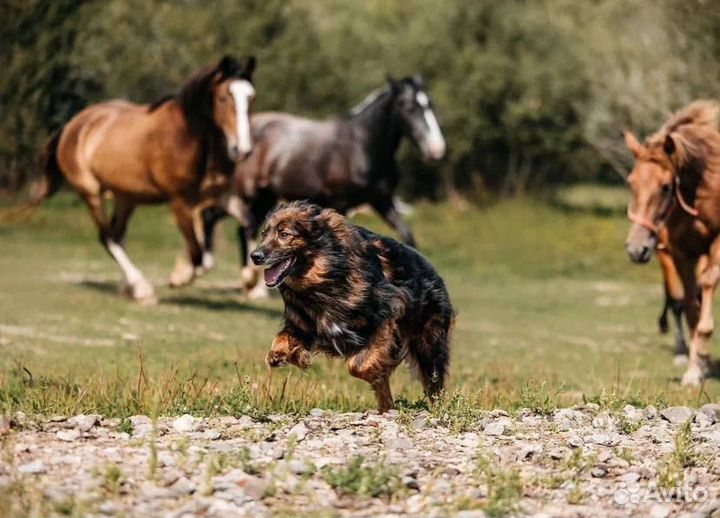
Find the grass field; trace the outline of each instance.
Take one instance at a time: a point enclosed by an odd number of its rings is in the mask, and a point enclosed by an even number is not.
[[[158,288],[159,304],[148,308],[134,304],[119,295],[120,272],[98,244],[88,213],[71,194],[61,194],[25,221],[0,224],[0,410],[50,414],[93,412],[119,417],[140,413],[263,414],[269,411],[302,412],[317,406],[342,410],[374,408],[370,387],[348,376],[343,363],[319,358],[307,373],[288,368],[269,373],[262,360],[280,324],[282,304],[278,297],[262,302],[247,302],[235,288],[238,277],[231,225],[227,223],[219,240],[219,267],[188,288],[173,291],[165,285],[182,243],[166,207],[141,208],[132,220],[128,238],[128,253]],[[410,221],[422,250],[446,278],[458,315],[453,341],[450,392],[459,394],[444,406],[462,412],[466,406],[489,408],[571,404],[585,399],[644,404],[697,404],[719,399],[720,383],[712,379],[700,390],[679,387],[682,369],[672,365],[672,337],[657,334],[656,319],[662,302],[658,265],[631,266],[622,247],[628,223],[622,216],[576,211],[526,199],[522,199],[458,213],[446,205],[420,205]],[[411,406],[421,397],[420,388],[404,367],[393,378],[394,395]],[[361,215],[356,222],[384,232],[388,231],[378,220]]]

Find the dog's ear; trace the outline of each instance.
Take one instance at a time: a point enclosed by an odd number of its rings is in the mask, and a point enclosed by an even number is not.
[[[346,218],[339,213],[335,210],[330,208],[326,208],[321,210],[316,219],[326,224],[333,232],[337,233],[343,231],[346,227]]]

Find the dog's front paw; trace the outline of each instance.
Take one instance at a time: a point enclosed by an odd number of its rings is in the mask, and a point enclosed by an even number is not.
[[[311,357],[309,352],[302,346],[299,346],[292,350],[289,357],[287,361],[292,364],[301,369],[306,369],[310,366],[311,362]]]
[[[287,354],[283,351],[272,350],[267,353],[265,360],[266,365],[271,368],[281,367],[288,365],[288,359]]]

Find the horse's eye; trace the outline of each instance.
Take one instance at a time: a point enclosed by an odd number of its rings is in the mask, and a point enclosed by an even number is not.
[[[665,194],[669,193],[671,189],[671,185],[669,184],[664,184],[662,187],[662,192]]]

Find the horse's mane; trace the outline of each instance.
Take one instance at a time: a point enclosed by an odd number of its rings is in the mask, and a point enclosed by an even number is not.
[[[378,88],[369,93],[362,101],[353,107],[348,112],[350,116],[354,116],[359,114],[372,105],[379,99],[384,95],[389,92],[389,88],[385,87],[381,88]]]
[[[718,118],[720,114],[720,103],[708,100],[700,100],[694,102],[672,115],[661,128],[647,139],[647,146],[664,146],[671,139],[673,148],[670,154],[670,160],[678,174],[701,174],[707,170],[720,172],[720,133],[718,129]]]
[[[225,140],[221,129],[217,127],[213,115],[213,102],[215,81],[232,78],[250,81],[255,65],[254,57],[249,58],[246,64],[242,64],[232,56],[224,56],[220,62],[214,65],[206,66],[196,71],[183,85],[177,95],[167,95],[150,104],[147,112],[153,112],[168,102],[175,101],[180,107],[191,135],[200,141],[202,145],[202,152],[205,157],[199,162],[203,173],[208,158],[214,161],[215,165],[231,171],[232,163],[224,150]]]
[[[173,94],[167,94],[149,104],[147,109],[148,113],[152,113],[160,107],[169,101],[175,99],[176,96]]]

